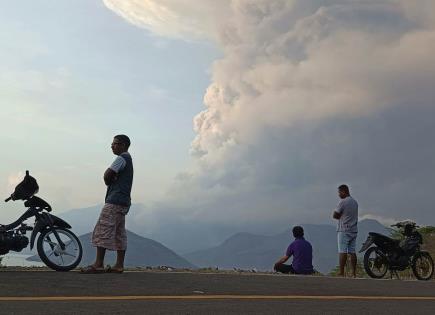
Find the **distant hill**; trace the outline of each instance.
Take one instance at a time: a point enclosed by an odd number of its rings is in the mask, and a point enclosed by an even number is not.
[[[289,230],[282,233],[271,236],[257,235],[249,233],[238,233],[229,238],[220,245],[204,250],[196,251],[183,256],[196,265],[203,267],[217,266],[222,269],[242,268],[245,269],[271,270],[275,261],[284,254],[289,243],[294,240],[291,231]],[[306,239],[311,242],[313,249],[313,263],[315,268],[321,272],[326,273],[333,269],[337,265],[338,259],[337,250],[336,231],[335,227],[331,225],[308,225],[303,225],[305,232]],[[364,220],[359,222],[359,231],[357,241],[357,249],[359,249],[362,243],[366,238],[369,232],[375,232],[389,234],[389,230],[378,222],[374,220]]]
[[[191,252],[200,249],[208,248],[217,245],[240,229],[234,227],[212,223],[206,224],[207,223],[187,222],[173,216],[160,216],[156,214],[150,214],[145,206],[141,204],[132,204],[129,212],[126,218],[126,228],[139,235],[156,240],[180,254]],[[71,225],[73,230],[78,236],[93,231],[103,205],[97,205],[91,207],[74,209],[60,213],[53,213],[63,219]],[[150,222],[152,222],[152,227],[150,228]]]
[[[142,237],[132,232],[127,231],[128,243],[128,248],[126,253],[125,264],[128,267],[162,266],[163,265],[178,268],[197,268],[184,258],[179,256],[173,251],[161,244],[151,239]],[[91,233],[86,234],[79,237],[79,238],[83,247],[83,257],[80,265],[88,265],[94,262],[95,258],[95,249],[91,244]],[[116,253],[112,251],[107,251],[105,262],[108,264],[113,264],[116,258]],[[36,261],[40,261],[39,256],[35,255],[28,258],[27,260]]]
[[[81,235],[93,230],[95,225],[97,221],[103,205],[97,205],[90,207],[77,209],[73,209],[59,214],[55,213],[54,214],[60,217],[71,225],[73,230],[77,235]],[[130,209],[126,222],[128,229],[133,230],[128,226],[135,222],[131,222],[131,218],[134,218],[145,210],[141,204],[133,204]],[[133,231],[138,232],[134,230],[134,228]]]

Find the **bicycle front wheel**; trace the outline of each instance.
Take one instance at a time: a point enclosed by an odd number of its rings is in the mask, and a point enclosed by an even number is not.
[[[46,229],[40,233],[37,243],[37,251],[42,261],[49,267],[57,271],[68,271],[77,267],[81,260],[83,254],[83,250],[80,241],[74,233],[67,229],[59,227],[55,227],[52,229]],[[65,247],[66,248],[62,249],[54,233],[54,229],[56,231]]]

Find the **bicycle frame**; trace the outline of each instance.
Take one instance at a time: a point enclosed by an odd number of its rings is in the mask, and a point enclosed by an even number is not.
[[[53,233],[62,249],[65,249],[65,244],[63,243],[54,227],[61,227],[70,229],[71,227],[67,222],[56,216],[46,212],[41,212],[36,207],[31,207],[15,221],[13,223],[2,226],[6,230],[11,230],[17,227],[21,224],[26,220],[34,216],[35,216],[35,224],[32,230],[30,241],[30,249],[33,249],[35,240],[38,233],[42,231],[47,228],[53,231]]]

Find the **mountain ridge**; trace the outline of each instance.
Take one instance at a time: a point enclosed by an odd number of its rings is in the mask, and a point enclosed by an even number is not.
[[[188,260],[201,267],[217,267],[223,269],[241,268],[246,269],[271,270],[274,263],[279,257],[283,256],[287,247],[293,240],[291,229],[279,233],[271,236],[242,232],[234,234],[220,244],[210,248],[196,251],[183,255]],[[304,227],[306,239],[313,245],[313,263],[316,269],[325,273],[330,271],[336,266],[338,258],[336,236],[336,228],[331,225],[325,225],[305,224]],[[377,221],[369,219],[366,219],[359,222],[359,231],[357,241],[357,250],[370,231],[388,234],[389,230]]]
[[[197,267],[186,259],[157,241],[143,237],[131,231],[127,230],[128,246],[126,253],[125,262],[125,267],[145,267],[168,266],[176,268],[188,268],[193,269]],[[79,266],[89,265],[94,262],[96,253],[95,247],[93,247],[91,243],[92,231],[83,235],[79,236],[79,238],[83,248],[83,256]],[[105,261],[108,263],[114,262],[116,258],[116,252],[112,251],[106,251]],[[34,261],[40,261],[38,254],[27,258],[27,260]]]

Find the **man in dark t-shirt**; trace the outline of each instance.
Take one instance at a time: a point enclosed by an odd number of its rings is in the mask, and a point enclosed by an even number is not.
[[[274,266],[274,270],[278,272],[296,274],[311,274],[314,272],[312,264],[312,247],[310,243],[304,239],[304,229],[300,226],[295,226],[292,231],[295,239],[288,247],[284,256],[277,261]],[[283,264],[293,255],[293,260],[291,265]]]

